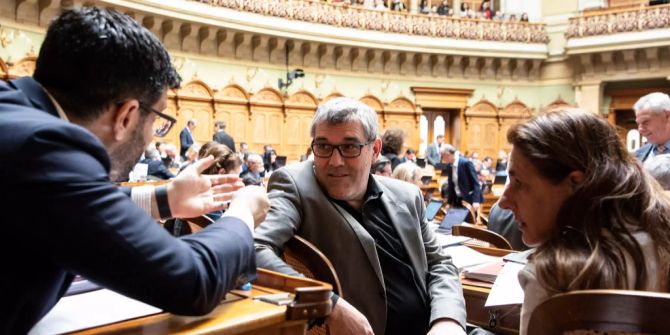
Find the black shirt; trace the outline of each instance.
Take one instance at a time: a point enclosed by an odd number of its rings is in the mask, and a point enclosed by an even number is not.
[[[355,209],[344,201],[333,200],[350,213],[374,239],[383,275],[386,292],[387,308],[386,335],[403,334],[425,334],[429,331],[430,311],[429,296],[416,281],[416,276],[412,267],[406,250],[395,228],[390,220],[390,216],[381,200],[382,191],[370,175],[363,206],[361,211]]]

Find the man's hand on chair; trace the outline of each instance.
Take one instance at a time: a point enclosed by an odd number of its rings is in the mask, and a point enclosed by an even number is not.
[[[329,327],[330,334],[335,335],[374,335],[373,331],[366,317],[354,307],[345,300],[341,298],[339,298],[330,316],[326,320],[325,324]]]

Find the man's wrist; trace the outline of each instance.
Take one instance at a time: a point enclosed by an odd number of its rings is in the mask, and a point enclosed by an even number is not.
[[[156,205],[160,219],[167,219],[172,217],[172,214],[170,208],[168,197],[168,191],[167,185],[162,185],[155,187],[155,193]]]

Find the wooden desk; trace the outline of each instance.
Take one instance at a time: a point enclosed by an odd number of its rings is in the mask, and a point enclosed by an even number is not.
[[[490,287],[485,287],[470,284],[466,281],[462,285],[466,305],[467,317],[468,322],[501,334],[518,334],[519,330],[520,316],[520,305],[506,306],[491,309],[484,307],[487,298],[490,291]],[[469,247],[486,254],[493,256],[502,256],[507,254],[511,251],[499,249],[474,246]],[[490,321],[495,320],[495,325]]]
[[[257,269],[257,278],[251,291],[233,290],[220,305],[207,315],[198,317],[187,317],[164,313],[89,329],[74,334],[84,334],[243,334],[284,335],[305,334],[309,320],[329,315],[331,311],[330,294],[332,288],[329,284],[305,278],[292,277],[262,269]],[[281,306],[252,299],[256,296],[283,292],[290,292],[294,294],[294,299],[288,306]]]

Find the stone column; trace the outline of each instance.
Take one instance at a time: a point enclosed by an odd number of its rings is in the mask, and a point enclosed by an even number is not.
[[[599,115],[605,115],[602,110],[603,92],[603,86],[601,81],[591,81],[587,82],[582,82],[580,86],[577,87],[576,98],[579,107],[591,112],[595,113]]]

